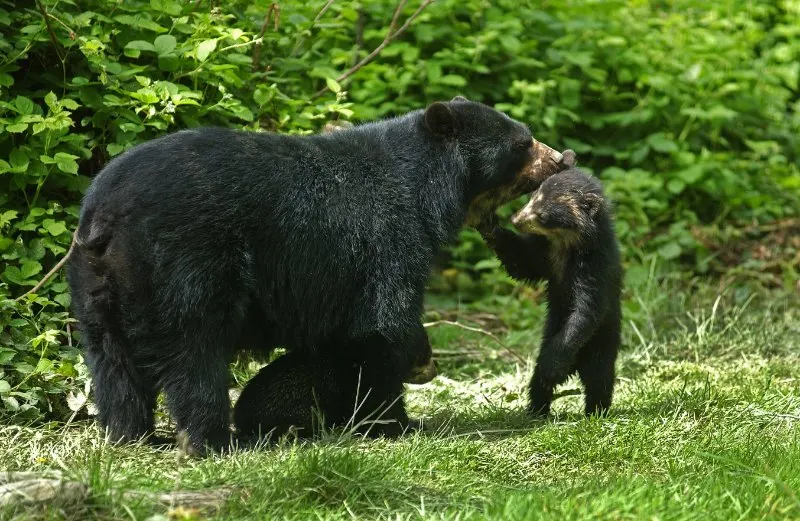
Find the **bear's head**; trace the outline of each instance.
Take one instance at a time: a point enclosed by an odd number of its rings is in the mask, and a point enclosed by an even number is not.
[[[563,154],[534,139],[530,131],[526,126],[502,113],[483,104],[470,101],[463,97],[457,96],[449,102],[435,102],[426,108],[424,114],[424,125],[435,138],[450,141],[456,144],[457,153],[467,172],[467,196],[468,212],[466,221],[468,225],[475,226],[497,207],[524,194],[537,189],[546,178],[569,167]],[[569,150],[568,159],[575,155]]]

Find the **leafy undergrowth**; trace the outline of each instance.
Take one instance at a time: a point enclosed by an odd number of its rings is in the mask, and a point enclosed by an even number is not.
[[[200,460],[179,460],[174,453],[141,446],[115,447],[106,444],[95,425],[88,423],[37,428],[10,426],[0,428],[0,469],[60,469],[91,486],[88,500],[76,506],[4,512],[9,519],[400,519],[703,519],[800,519],[800,308],[797,295],[771,294],[746,299],[669,295],[658,313],[631,314],[619,367],[619,383],[612,415],[603,419],[581,417],[581,397],[567,396],[557,400],[553,419],[534,423],[524,416],[525,388],[536,331],[510,333],[497,329],[502,345],[485,335],[444,324],[429,328],[442,374],[430,384],[409,389],[410,410],[425,420],[425,431],[397,441],[368,441],[333,432],[312,443],[281,442],[277,447]],[[177,490],[230,491],[229,499],[217,508],[168,507],[145,493]],[[475,310],[476,323],[487,319]],[[578,387],[572,380],[564,388]]]

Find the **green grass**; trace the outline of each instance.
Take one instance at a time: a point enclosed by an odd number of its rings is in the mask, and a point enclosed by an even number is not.
[[[580,395],[558,399],[552,420],[532,423],[523,413],[530,362],[521,364],[508,348],[530,360],[541,322],[541,305],[505,306],[489,302],[438,311],[465,322],[479,311],[496,313],[504,320],[534,324],[530,329],[496,330],[504,346],[483,335],[444,325],[429,329],[442,373],[433,383],[409,389],[410,409],[425,420],[426,430],[397,441],[365,440],[333,432],[312,443],[283,442],[276,447],[201,460],[187,460],[143,446],[114,447],[105,443],[94,423],[42,427],[10,426],[0,427],[0,469],[61,469],[92,486],[89,499],[81,505],[4,513],[7,519],[369,519],[609,519],[710,520],[763,519],[800,519],[800,300],[797,295],[731,292],[720,299],[703,286],[680,292],[661,286],[643,289],[626,303],[625,346],[618,365],[619,382],[612,414],[604,419],[582,417]],[[131,491],[217,490],[231,487],[231,497],[217,510],[172,509],[145,496],[131,496]]]

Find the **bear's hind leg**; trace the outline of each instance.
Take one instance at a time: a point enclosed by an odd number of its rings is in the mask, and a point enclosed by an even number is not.
[[[229,374],[228,359],[220,345],[205,344],[200,350],[196,346],[179,348],[183,355],[175,358],[165,368],[161,380],[165,393],[168,408],[176,424],[178,432],[178,444],[192,456],[204,456],[207,448],[218,450],[224,448],[230,442],[229,421],[230,403],[228,393]],[[186,342],[199,341],[198,335],[186,338]]]
[[[153,418],[157,393],[152,380],[135,367],[134,362],[128,357],[124,339],[112,332],[92,328],[84,332],[83,339],[87,364],[92,372],[95,401],[98,410],[100,423],[107,431],[112,442],[133,441],[152,435],[154,428]]]
[[[604,342],[600,339],[594,339],[584,347],[585,354],[581,353],[577,365],[578,374],[584,386],[585,392],[585,414],[590,415],[597,414],[602,415],[606,413],[611,406],[615,377],[616,351],[597,344]]]

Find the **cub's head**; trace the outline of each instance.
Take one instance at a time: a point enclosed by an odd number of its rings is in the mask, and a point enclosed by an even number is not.
[[[462,162],[467,172],[467,196],[468,210],[467,223],[474,226],[489,212],[508,201],[537,188],[544,179],[568,167],[561,153],[535,140],[526,126],[485,105],[457,96],[449,102],[435,102],[424,110],[424,126],[435,139],[448,140],[457,145],[458,160]]]
[[[587,175],[577,169],[572,168],[546,179],[524,207],[511,218],[512,224],[522,233],[533,233],[547,236],[562,243],[571,243],[577,240],[593,236],[597,227],[598,219],[608,213],[608,204],[604,196],[601,183],[595,178]]]

